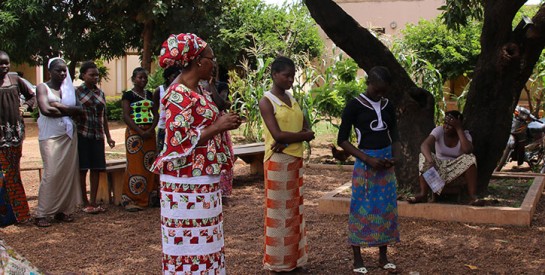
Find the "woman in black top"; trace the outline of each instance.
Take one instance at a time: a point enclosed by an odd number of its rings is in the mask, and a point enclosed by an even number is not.
[[[385,96],[388,91],[392,79],[387,67],[374,67],[368,72],[367,87],[366,92],[348,102],[342,114],[342,120],[338,135],[338,145],[356,158],[353,174],[352,185],[352,193],[349,220],[349,235],[348,240],[353,249],[354,257],[354,273],[367,273],[361,254],[360,247],[380,247],[379,265],[390,272],[397,273],[396,266],[387,259],[387,245],[399,242],[399,233],[397,229],[397,209],[396,180],[393,165],[392,148],[398,148],[398,136],[397,131],[395,109]],[[350,143],[349,138],[353,126],[357,137],[357,147]]]

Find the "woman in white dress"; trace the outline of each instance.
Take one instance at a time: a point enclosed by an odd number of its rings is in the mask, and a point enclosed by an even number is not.
[[[48,68],[50,75],[50,80],[37,86],[37,95],[40,114],[38,119],[40,152],[43,160],[44,172],[39,188],[38,201],[35,222],[38,227],[49,227],[51,217],[63,222],[72,222],[74,217],[70,216],[82,202],[80,185],[76,127],[70,117],[81,112],[81,107],[75,96],[75,92],[65,61],[59,58],[49,60]]]

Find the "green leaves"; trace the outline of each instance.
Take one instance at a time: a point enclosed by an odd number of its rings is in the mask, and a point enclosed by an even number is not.
[[[438,9],[443,11],[441,18],[443,22],[449,29],[460,30],[460,28],[468,26],[471,22],[476,21],[481,21],[483,18],[483,10],[482,1],[478,0],[447,0],[444,5]]]

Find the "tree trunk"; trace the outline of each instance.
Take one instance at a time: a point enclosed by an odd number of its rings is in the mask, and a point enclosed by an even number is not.
[[[144,22],[144,27],[142,35],[143,41],[143,46],[142,59],[141,66],[149,72],[151,71],[152,53],[152,49],[151,42],[152,44],[154,26],[155,24],[153,20],[148,20]]]
[[[501,0],[493,1],[485,1],[485,16],[481,38],[481,54],[477,63],[473,80],[471,84],[464,113],[466,118],[465,125],[470,131],[473,137],[474,153],[477,157],[478,169],[478,186],[479,192],[486,191],[490,178],[506,144],[511,126],[512,114],[519,100],[520,94],[532,71],[544,46],[543,29],[544,14],[543,5],[534,19],[535,25],[525,29],[512,31],[512,21],[516,13],[526,1]]]
[[[418,184],[418,158],[420,151],[420,144],[429,134],[434,126],[433,114],[435,105],[433,97],[429,92],[417,87],[386,46],[385,46],[366,29],[361,26],[332,0],[305,0],[305,3],[314,19],[337,46],[354,59],[363,70],[368,71],[375,66],[384,66],[389,69],[393,77],[392,87],[388,97],[396,107],[398,118],[398,127],[402,149],[402,154],[399,158],[399,163],[395,165],[399,188],[410,188],[414,190]]]

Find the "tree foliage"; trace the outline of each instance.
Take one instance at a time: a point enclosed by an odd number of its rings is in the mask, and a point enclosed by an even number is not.
[[[482,19],[483,25],[479,40],[481,51],[476,63],[473,76],[467,95],[464,111],[464,125],[473,135],[474,153],[477,158],[479,192],[485,191],[497,161],[501,155],[509,135],[513,110],[519,100],[520,94],[532,72],[545,46],[545,5],[541,4],[531,23],[523,23],[515,22],[515,16],[527,0],[445,0],[443,20],[454,29],[466,25],[474,19]],[[396,165],[396,173],[401,186],[418,182],[417,159],[419,144],[430,132],[428,107],[431,95],[420,90],[388,50],[367,30],[362,27],[332,0],[304,0],[313,17],[332,40],[355,60],[362,69],[367,70],[377,65],[387,66],[395,77],[389,97],[396,107],[399,114],[398,123],[402,145],[402,153],[406,161]]]
[[[282,6],[268,5],[259,0],[236,0],[223,6],[222,15],[217,21],[219,33],[214,37],[210,37],[210,42],[217,53],[219,65],[231,69],[238,65],[244,58],[252,61],[251,52],[259,52],[260,56],[266,57],[274,57],[280,54],[289,56],[307,52],[311,58],[320,56],[323,48],[323,43],[319,35],[316,25],[305,6],[300,3]]]
[[[419,58],[429,61],[441,74],[446,79],[452,79],[463,75],[472,73],[480,51],[479,37],[482,25],[473,21],[464,26],[460,26],[458,31],[449,30],[443,22],[438,19],[432,20],[421,20],[417,25],[409,24],[402,32],[403,35],[400,41],[402,48],[413,50]]]

